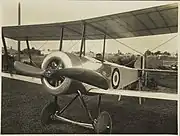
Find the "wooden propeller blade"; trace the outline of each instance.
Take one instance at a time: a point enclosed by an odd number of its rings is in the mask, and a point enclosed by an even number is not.
[[[44,72],[42,69],[32,66],[28,65],[18,61],[15,61],[14,64],[15,69],[18,71],[23,73],[23,74],[35,77],[43,76]]]
[[[91,85],[104,89],[108,89],[109,86],[108,85],[107,81],[102,75],[97,72],[91,70],[80,68],[66,68],[64,69],[60,69],[53,72],[52,73],[50,77],[53,78],[57,78],[57,79],[61,76],[63,76],[76,80],[86,83],[90,85]]]

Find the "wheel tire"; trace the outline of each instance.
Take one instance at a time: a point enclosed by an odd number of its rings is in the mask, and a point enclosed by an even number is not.
[[[51,115],[56,114],[54,113],[60,109],[59,105],[53,102],[50,103],[46,104],[42,110],[41,113],[41,121],[42,125],[47,125],[52,123],[54,121],[51,119]]]
[[[112,131],[112,121],[111,117],[109,113],[105,111],[104,111],[100,113],[95,124],[95,130],[97,134],[110,134]]]

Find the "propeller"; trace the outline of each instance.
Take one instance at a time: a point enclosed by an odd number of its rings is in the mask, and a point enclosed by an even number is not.
[[[97,72],[91,70],[80,68],[73,68],[55,69],[51,69],[43,70],[39,68],[34,67],[20,62],[19,61],[15,61],[14,65],[15,69],[25,74],[30,76],[39,77],[52,78],[59,79],[63,76],[86,83],[90,85],[91,85],[104,89],[108,89],[108,85],[107,81],[102,75]]]
[[[63,76],[73,79],[89,84],[103,89],[108,89],[108,85],[107,81],[102,75],[97,72],[91,70],[80,68],[64,68],[66,69],[55,70],[55,71],[51,73],[51,77],[57,78],[57,79],[62,76]]]
[[[15,69],[20,72],[29,76],[38,77],[43,76],[45,71],[39,68],[29,65],[23,63],[18,61],[15,61],[14,64]]]

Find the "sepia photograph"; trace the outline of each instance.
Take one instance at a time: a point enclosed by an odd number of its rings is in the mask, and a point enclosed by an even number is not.
[[[178,135],[178,37],[178,2],[174,1],[83,1],[75,1],[41,0],[37,1],[25,0],[4,1],[1,4],[1,80],[2,84],[1,89],[1,134],[169,134]]]

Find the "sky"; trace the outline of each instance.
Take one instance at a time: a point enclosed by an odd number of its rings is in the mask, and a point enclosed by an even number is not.
[[[127,1],[129,2],[115,1],[83,1],[51,0],[52,1],[46,0],[40,0],[36,1],[28,0],[1,0],[1,11],[2,9],[1,16],[2,16],[1,23],[3,26],[8,25],[17,25],[17,8],[18,2],[21,2],[21,24],[36,24],[47,23],[62,22],[83,19],[95,17],[117,13],[139,9],[161,5],[169,3],[174,3],[169,1],[143,1],[135,2]],[[132,38],[118,39],[120,42],[124,43],[140,52],[144,53],[147,49],[151,50],[157,46],[165,42],[171,38],[176,37],[164,45],[154,51],[160,50],[163,51],[167,51],[173,53],[177,51],[177,39],[176,34],[166,34],[168,35],[163,35]],[[117,49],[124,53],[137,53],[132,50],[119,43],[114,40],[107,40],[106,47],[106,52],[110,52],[117,53]],[[42,50],[53,49],[58,49],[59,45],[59,41],[52,42],[50,41],[44,41],[42,42],[30,42],[31,47],[34,47]],[[99,40],[97,41],[87,41],[86,46],[87,51],[92,51],[97,53],[102,51],[103,40]],[[78,51],[80,48],[80,41],[69,41],[64,42],[63,51]],[[7,40],[7,45],[11,46],[15,49],[17,49],[17,43],[12,40]],[[22,48],[26,48],[25,42],[21,42]]]

